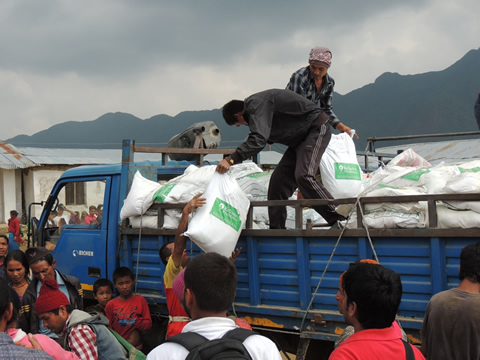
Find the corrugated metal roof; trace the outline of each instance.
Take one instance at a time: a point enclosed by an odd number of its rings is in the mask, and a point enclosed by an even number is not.
[[[45,165],[72,165],[99,164],[116,164],[121,162],[121,149],[62,149],[23,147],[16,147],[10,144],[0,142],[0,168],[6,169],[27,168]],[[449,163],[465,162],[480,158],[480,138],[470,140],[455,140],[391,146],[376,149],[377,153],[396,154],[398,150],[406,150],[411,147],[417,154],[428,160],[433,166],[442,162]],[[263,151],[260,155],[260,163],[265,164],[277,164],[282,155],[273,151]],[[135,153],[135,161],[142,161],[148,160],[161,161],[161,154],[153,153]],[[211,161],[221,161],[221,155],[207,155],[204,160]]]
[[[27,168],[32,167],[38,166],[38,164],[28,157],[24,155],[22,151],[17,148],[13,145],[8,143],[0,142],[0,168],[7,169]]]
[[[410,148],[416,153],[434,165],[444,162],[448,164],[466,162],[480,159],[480,139],[471,139],[467,140],[455,140],[421,143],[404,145],[400,145],[378,148],[375,150],[380,153],[387,153],[396,154],[399,149],[404,151]]]

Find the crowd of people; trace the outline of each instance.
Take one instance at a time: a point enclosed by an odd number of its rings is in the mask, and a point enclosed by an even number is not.
[[[24,252],[18,249],[22,242],[18,212],[10,212],[8,236],[0,235],[0,359],[122,359],[133,358],[153,360],[168,359],[185,359],[189,354],[210,359],[219,351],[229,353],[235,359],[281,359],[279,348],[272,340],[255,332],[245,320],[229,316],[228,312],[235,298],[238,276],[234,262],[242,249],[233,250],[230,259],[215,253],[202,253],[191,259],[186,251],[188,219],[195,209],[204,205],[206,201],[200,193],[185,206],[173,242],[165,244],[159,251],[159,260],[166,266],[163,278],[169,317],[166,335],[161,344],[144,354],[143,334],[153,326],[147,299],[133,293],[135,277],[131,269],[124,267],[116,268],[111,279],[98,279],[92,287],[96,303],[85,308],[82,288],[78,278],[59,272],[51,252],[52,247],[30,247]],[[400,275],[372,260],[353,263],[341,276],[336,297],[338,308],[348,326],[338,340],[329,359],[480,359],[480,243],[465,246],[460,257],[460,286],[434,295],[427,306],[422,332],[423,337],[420,349],[410,343],[396,317],[403,293]],[[307,66],[293,73],[285,90],[273,89],[254,94],[243,100],[233,100],[223,106],[223,116],[228,125],[248,126],[250,130],[247,140],[217,166],[216,170],[221,173],[262,150],[267,143],[279,143],[289,146],[272,175],[268,195],[269,200],[287,200],[297,188],[305,199],[333,199],[317,177],[320,160],[330,140],[332,128],[353,135],[352,129],[340,122],[331,107],[335,82],[328,72],[332,62],[332,52],[326,47],[315,47],[310,52]],[[102,205],[89,207],[88,211],[73,211],[60,204],[49,216],[48,226],[58,228],[58,236],[66,224],[96,225],[102,222]],[[273,207],[268,209],[271,228],[284,229],[286,217],[285,207]],[[346,219],[336,212],[332,205],[314,207],[332,227]]]

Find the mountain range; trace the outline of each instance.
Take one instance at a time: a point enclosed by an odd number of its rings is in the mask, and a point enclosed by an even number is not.
[[[355,129],[361,138],[356,141],[357,150],[364,150],[368,137],[376,137],[465,132],[478,130],[473,113],[474,102],[480,90],[480,48],[468,52],[459,60],[444,70],[413,75],[400,75],[396,73],[384,73],[372,83],[343,95],[335,93],[333,100],[334,112],[343,123]],[[59,148],[119,148],[123,139],[135,139],[137,145],[146,146],[165,146],[171,137],[180,133],[196,122],[213,121],[220,128],[222,135],[221,148],[234,148],[243,141],[248,134],[248,127],[228,127],[221,116],[221,109],[200,111],[184,111],[173,117],[162,114],[146,119],[141,119],[131,114],[118,112],[105,114],[93,121],[69,121],[58,124],[30,136],[21,135],[5,140],[13,145],[20,146]],[[281,146],[273,150],[282,151]],[[381,145],[391,145],[391,141]]]

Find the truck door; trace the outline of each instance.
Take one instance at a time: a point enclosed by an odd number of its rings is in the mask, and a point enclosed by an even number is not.
[[[103,213],[103,207],[108,208],[110,197],[111,178],[107,177],[81,181],[61,181],[57,183],[44,209],[49,215],[47,220],[44,214],[39,225],[40,245],[51,250],[59,271],[65,274],[79,278],[86,296],[93,288],[93,283],[98,279],[106,276],[108,213]]]

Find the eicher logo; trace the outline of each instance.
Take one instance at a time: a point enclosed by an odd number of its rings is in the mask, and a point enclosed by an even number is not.
[[[93,257],[94,256],[94,252],[93,251],[77,250],[73,250],[72,254],[74,257],[79,256],[89,256]]]

